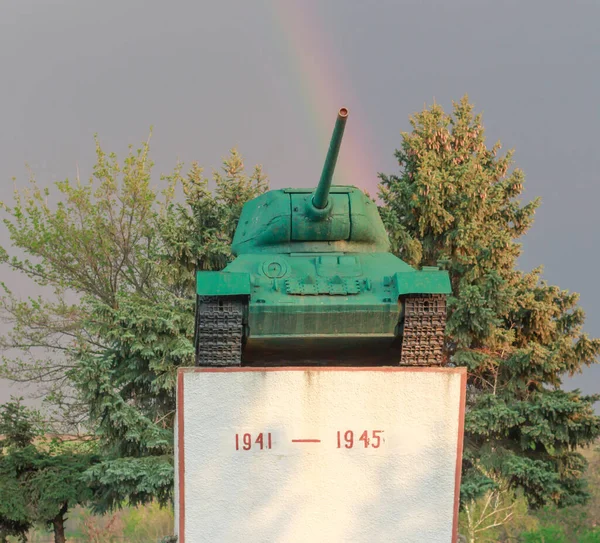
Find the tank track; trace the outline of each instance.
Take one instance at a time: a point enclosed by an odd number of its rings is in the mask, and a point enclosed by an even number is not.
[[[197,299],[196,330],[196,366],[241,366],[243,335],[243,317],[245,304],[243,300],[230,297],[202,296]]]
[[[443,353],[446,318],[446,295],[415,295],[404,298],[404,318],[400,365],[405,366],[428,366],[439,365],[443,363]]]

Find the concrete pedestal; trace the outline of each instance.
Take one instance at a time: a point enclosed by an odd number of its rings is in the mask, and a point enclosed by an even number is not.
[[[349,368],[331,367],[309,368],[289,367],[281,368],[183,368],[178,375],[176,455],[176,528],[180,543],[217,542],[361,542],[448,543],[456,541],[466,377],[464,368]]]

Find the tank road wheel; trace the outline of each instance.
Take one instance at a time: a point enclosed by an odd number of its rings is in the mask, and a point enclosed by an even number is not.
[[[219,297],[199,296],[197,302],[196,325],[196,366],[237,366],[241,365],[243,333],[243,319],[245,302],[241,299],[232,297]]]
[[[400,365],[412,366],[417,365],[439,365],[443,363],[443,350],[446,319],[446,295],[413,295],[404,298],[404,318]]]

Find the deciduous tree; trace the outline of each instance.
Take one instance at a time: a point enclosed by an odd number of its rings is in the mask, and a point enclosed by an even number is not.
[[[12,331],[1,341],[5,349],[18,355],[4,359],[4,375],[10,378],[49,382],[51,399],[62,408],[61,416],[80,424],[98,439],[104,459],[88,471],[86,479],[95,492],[97,509],[115,508],[126,502],[133,505],[155,499],[166,504],[172,495],[173,469],[173,423],[175,404],[175,375],[178,365],[193,365],[193,333],[196,269],[221,269],[229,261],[232,235],[243,203],[266,189],[266,180],[259,166],[246,176],[241,156],[234,149],[209,181],[196,163],[184,174],[182,164],[153,187],[148,143],[130,152],[122,163],[112,154],[106,154],[97,142],[97,158],[91,179],[59,182],[53,189],[42,189],[32,177],[28,189],[17,189],[13,205],[3,204],[12,247],[0,250],[4,264],[28,277],[33,284],[55,293],[22,300],[7,289],[1,301],[5,316],[12,324]]]

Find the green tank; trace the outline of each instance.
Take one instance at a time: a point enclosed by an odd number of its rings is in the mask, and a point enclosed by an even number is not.
[[[447,296],[451,291],[448,273],[431,266],[417,270],[390,253],[390,243],[375,203],[356,187],[331,185],[348,111],[343,107],[339,112],[321,177],[316,189],[292,188],[269,191],[245,204],[232,242],[232,253],[237,257],[221,272],[197,271],[196,364],[202,366],[320,364],[355,365],[438,365],[442,363]]]

